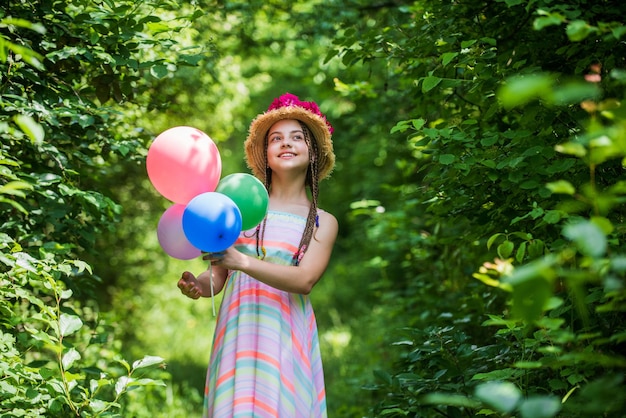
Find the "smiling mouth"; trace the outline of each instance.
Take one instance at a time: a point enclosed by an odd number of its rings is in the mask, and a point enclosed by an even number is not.
[[[294,157],[297,155],[293,153],[288,152],[290,153],[283,153],[279,154],[279,158],[286,158],[284,157],[289,158]]]

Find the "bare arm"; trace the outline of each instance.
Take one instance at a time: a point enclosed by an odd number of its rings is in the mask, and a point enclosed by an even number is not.
[[[338,231],[338,223],[334,216],[326,212],[321,212],[319,226],[309,244],[308,248],[298,266],[278,265],[243,254],[232,247],[225,251],[223,258],[213,262],[215,266],[223,267],[234,270],[239,270],[272,287],[292,293],[309,294],[314,286],[320,279],[328,266]]]

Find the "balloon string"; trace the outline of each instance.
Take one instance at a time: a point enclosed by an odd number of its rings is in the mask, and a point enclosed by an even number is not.
[[[211,294],[212,308],[213,315],[215,318],[216,314],[215,304],[214,295],[214,285],[213,276],[212,265],[210,261],[209,263],[210,283],[210,290]]]

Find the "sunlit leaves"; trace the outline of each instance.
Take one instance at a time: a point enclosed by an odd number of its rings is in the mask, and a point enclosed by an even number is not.
[[[574,20],[568,24],[566,29],[566,33],[570,40],[574,42],[578,42],[583,40],[593,33],[597,32],[598,30],[596,27],[589,25],[586,21],[582,20]]]
[[[593,222],[589,221],[579,221],[581,222],[571,223],[565,226],[563,230],[563,235],[574,242],[579,250],[585,255],[593,257],[598,257],[603,255],[607,248],[607,242],[605,234],[600,227]]]
[[[584,100],[598,98],[601,92],[599,88],[596,84],[589,83],[582,81],[572,81],[561,84],[556,84],[556,75],[545,73],[540,73],[536,74],[531,74],[515,76],[507,79],[498,92],[498,97],[504,107],[510,109],[524,105],[534,100],[539,100],[548,105],[566,105],[580,102]]]
[[[569,181],[563,180],[557,180],[559,181],[548,183],[546,186],[552,193],[572,195],[575,193],[575,189],[573,185]]]
[[[504,413],[508,413],[513,411],[522,397],[521,391],[513,384],[508,382],[489,382],[477,385],[475,392],[475,396],[498,411]]]
[[[60,336],[64,337],[72,334],[79,330],[83,325],[83,323],[79,317],[75,315],[62,314],[60,318],[59,327],[60,332]]]
[[[27,134],[27,135],[35,145],[42,145],[45,135],[44,131],[42,126],[34,120],[31,116],[25,115],[17,115],[14,119],[16,124],[18,125],[23,132]]]

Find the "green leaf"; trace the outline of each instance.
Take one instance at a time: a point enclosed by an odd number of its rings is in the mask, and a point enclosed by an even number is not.
[[[34,120],[31,116],[25,115],[18,115],[14,117],[14,121],[25,134],[30,138],[32,143],[36,145],[41,145],[43,142],[45,134],[42,126]]]
[[[116,382],[115,387],[115,392],[118,396],[122,394],[133,380],[131,377],[125,376],[120,376]]]
[[[543,277],[537,276],[530,279],[517,282],[513,287],[513,295],[512,308],[511,312],[514,317],[522,319],[528,323],[531,323],[538,319],[542,316],[545,309],[552,296],[552,291],[550,282]]]
[[[549,26],[555,25],[559,25],[565,22],[566,18],[562,15],[558,13],[550,13],[549,15],[536,18],[533,23],[533,28],[536,30],[541,30]]]
[[[442,164],[447,165],[452,164],[455,160],[456,159],[455,155],[451,154],[443,154],[439,156],[439,162]]]
[[[598,28],[591,26],[586,22],[582,20],[574,20],[568,24],[566,29],[566,33],[569,39],[574,42],[578,42],[583,40],[589,36],[590,34],[598,31]]]
[[[160,357],[154,356],[145,356],[143,359],[135,361],[132,366],[133,369],[138,369],[148,367],[156,364],[160,364],[164,362],[164,359]]]
[[[522,397],[521,391],[512,383],[508,382],[487,382],[477,386],[475,390],[475,396],[488,405],[502,413],[509,413],[513,411]]]
[[[521,418],[551,418],[556,416],[561,409],[561,400],[555,396],[532,396],[522,402],[519,407]]]
[[[447,53],[443,53],[441,57],[442,59],[442,64],[443,66],[447,66],[457,55],[458,57],[458,52],[445,52]]]
[[[514,243],[508,240],[505,240],[504,242],[500,244],[497,248],[497,252],[500,258],[505,259],[509,257],[512,253],[514,248]]]
[[[505,108],[509,109],[523,105],[538,98],[545,97],[547,93],[551,91],[554,80],[554,76],[544,73],[541,73],[532,75],[516,76],[507,79],[505,83],[498,91],[497,96]]]
[[[570,82],[555,88],[552,95],[547,98],[549,102],[559,105],[563,105],[576,104],[586,100],[599,99],[602,93],[602,92],[598,84],[594,83],[580,82]]]
[[[563,180],[559,180],[557,181],[546,184],[546,186],[552,193],[557,194],[562,194],[573,195],[576,191],[573,185],[569,181]]]
[[[563,217],[567,215],[567,214],[562,211],[558,210],[548,210],[543,217],[543,220],[548,224],[555,224],[559,222]]]
[[[62,313],[60,318],[59,325],[60,335],[64,337],[72,334],[79,330],[83,324],[79,316]]]
[[[575,243],[581,253],[593,257],[600,257],[606,252],[607,246],[607,240],[605,235],[601,228],[593,222],[587,221],[580,221],[582,222],[568,224],[563,229],[563,235]]]
[[[494,234],[490,237],[489,238],[487,242],[487,249],[490,249],[496,239],[504,235],[503,233],[498,233]]]
[[[155,65],[150,68],[150,74],[156,78],[161,79],[167,76],[169,72],[167,66],[165,65]]]
[[[0,195],[9,195],[21,197],[25,197],[26,195],[22,190],[33,190],[33,185],[22,181],[11,181],[7,183],[0,186]]]
[[[518,249],[516,252],[515,258],[518,263],[521,263],[525,257],[526,251],[527,242],[522,242],[518,248]]]
[[[74,348],[72,347],[64,354],[62,359],[62,363],[64,370],[66,370],[70,369],[75,361],[80,359],[81,357],[80,353]]]
[[[429,393],[421,398],[420,402],[424,404],[437,405],[442,405],[455,406],[469,408],[478,408],[480,403],[466,396],[456,394],[448,393]]]
[[[615,228],[611,221],[608,219],[604,217],[597,216],[593,216],[589,219],[594,225],[598,226],[603,233],[607,236],[611,234],[614,230]]]
[[[567,142],[567,143],[556,145],[555,148],[556,151],[564,154],[573,155],[577,157],[582,157],[586,155],[587,151],[585,147],[581,144],[576,142]]]
[[[146,378],[141,379],[133,380],[128,383],[127,387],[142,386],[161,386],[166,387],[167,385],[161,380]]]
[[[438,77],[432,76],[428,76],[423,79],[422,84],[422,90],[423,94],[428,92],[434,88],[440,83],[442,79]]]

